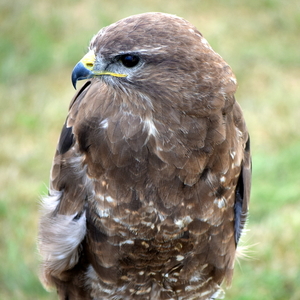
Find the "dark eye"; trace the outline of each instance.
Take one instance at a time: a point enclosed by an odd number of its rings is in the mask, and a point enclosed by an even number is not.
[[[134,67],[135,66],[139,63],[140,58],[138,56],[130,54],[125,54],[120,57],[120,60],[125,67],[130,68]]]

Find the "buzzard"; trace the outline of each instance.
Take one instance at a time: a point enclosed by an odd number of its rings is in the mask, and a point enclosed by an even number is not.
[[[49,195],[43,199],[39,233],[39,250],[42,256],[41,279],[46,287],[55,286],[60,299],[125,299],[214,299],[224,297],[220,285],[231,281],[238,242],[247,217],[250,190],[251,170],[248,134],[240,106],[235,101],[236,79],[229,65],[214,51],[196,28],[184,19],[172,15],[160,13],[147,13],[126,18],[100,30],[91,40],[88,52],[75,67],[72,74],[73,86],[79,80],[88,79],[71,101],[68,115],[60,136],[51,172]]]

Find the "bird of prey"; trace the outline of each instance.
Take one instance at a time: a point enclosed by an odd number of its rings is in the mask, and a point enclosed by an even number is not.
[[[75,87],[78,80],[88,79],[71,101],[69,112],[61,133],[52,167],[49,194],[43,201],[39,232],[39,249],[42,258],[41,279],[46,287],[56,287],[60,299],[70,300],[79,299],[175,299],[198,300],[222,298],[221,282],[229,284],[233,273],[237,245],[247,217],[251,176],[251,169],[249,137],[240,106],[235,100],[236,79],[229,65],[215,52],[197,29],[184,19],[172,15],[160,13],[146,13],[128,17],[100,30],[91,40],[88,52],[75,67],[72,74],[72,81]]]

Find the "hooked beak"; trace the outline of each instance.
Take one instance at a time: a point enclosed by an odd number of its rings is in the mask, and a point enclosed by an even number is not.
[[[90,50],[76,65],[73,70],[72,73],[71,80],[72,78],[72,83],[75,89],[76,89],[76,84],[78,80],[82,80],[95,77],[95,76],[108,75],[116,77],[125,77],[128,75],[124,74],[120,74],[107,71],[103,70],[94,70],[96,58],[95,54],[93,50]]]

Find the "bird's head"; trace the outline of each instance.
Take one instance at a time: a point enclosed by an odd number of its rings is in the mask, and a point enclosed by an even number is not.
[[[133,89],[154,98],[160,96],[165,99],[180,98],[180,103],[185,106],[182,110],[195,109],[193,102],[197,99],[204,99],[214,94],[228,95],[234,93],[236,88],[236,80],[228,64],[216,53],[212,49],[202,35],[192,24],[181,18],[172,15],[160,13],[146,13],[126,18],[100,30],[91,41],[88,52],[75,67],[72,73],[72,82],[75,88],[77,80],[92,78],[97,78],[113,85],[121,85],[127,89]]]

